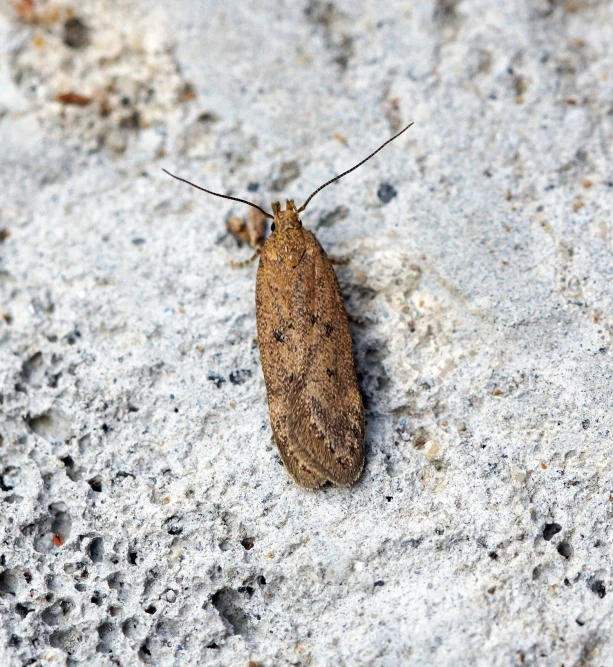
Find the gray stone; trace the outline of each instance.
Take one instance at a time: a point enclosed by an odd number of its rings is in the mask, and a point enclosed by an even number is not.
[[[613,22],[607,1],[322,2],[198,3],[136,0],[68,3],[47,1],[19,21],[9,2],[0,17],[0,664],[91,665],[408,665],[613,665],[612,608],[613,256],[611,146],[613,142]],[[317,186],[356,163],[410,120],[416,125],[359,170],[316,195],[302,218],[330,254],[350,259],[337,270],[351,320],[361,384],[367,405],[367,464],[355,487],[304,492],[290,482],[271,443],[265,392],[255,340],[254,289],[256,266],[235,270],[228,263],[248,256],[224,230],[228,215],[246,215],[245,207],[198,192],[162,173],[164,167],[203,186],[268,205],[271,198],[305,199]],[[391,184],[397,194],[382,205],[380,184]]]

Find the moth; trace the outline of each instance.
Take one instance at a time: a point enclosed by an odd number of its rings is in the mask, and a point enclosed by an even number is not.
[[[283,211],[279,202],[272,202],[272,215],[250,201],[208,190],[164,170],[169,175],[209,194],[249,205],[273,221],[270,235],[251,259],[239,264],[247,265],[259,257],[256,285],[256,320],[262,368],[266,386],[273,439],[286,469],[296,484],[307,489],[314,489],[328,482],[347,487],[359,478],[364,465],[364,410],[357,379],[348,319],[336,275],[332,263],[313,233],[303,228],[300,216],[314,196],[324,188],[358,168],[409,128],[411,123],[352,168],[331,179],[315,190],[299,208],[288,198]]]

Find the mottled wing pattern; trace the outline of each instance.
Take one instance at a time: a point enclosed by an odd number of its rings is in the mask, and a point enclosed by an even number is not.
[[[298,381],[304,367],[303,331],[306,320],[305,303],[303,287],[309,274],[305,263],[295,267],[287,266],[278,252],[279,243],[272,235],[266,242],[261,253],[256,285],[256,315],[261,362],[266,384],[273,437],[287,471],[298,484],[307,488],[316,488],[327,481],[327,477],[312,466],[307,465],[290,441],[288,433],[288,415],[290,408],[289,398],[293,383]]]
[[[358,478],[364,463],[364,417],[362,401],[358,386],[349,325],[336,275],[330,261],[313,234],[305,230],[306,250],[305,257],[311,255],[314,275],[311,282],[310,308],[311,332],[306,354],[304,380],[294,387],[290,395],[289,431],[290,441],[298,443],[307,460],[317,464],[332,482],[341,485],[349,485]]]
[[[274,439],[288,472],[298,484],[307,488],[314,488],[328,481],[342,485],[352,484],[360,474],[364,460],[363,450],[364,430],[363,408],[357,383],[349,327],[336,276],[329,260],[313,235],[306,230],[294,230],[292,243],[283,242],[284,235],[267,239],[261,255],[256,288],[256,309],[261,360],[267,388],[271,423]]]

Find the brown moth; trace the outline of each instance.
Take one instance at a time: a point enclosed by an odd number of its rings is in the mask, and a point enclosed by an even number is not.
[[[273,221],[270,235],[247,264],[260,257],[256,283],[256,318],[262,368],[266,385],[273,438],[288,473],[300,487],[314,489],[328,482],[342,486],[349,486],[358,479],[364,464],[364,410],[357,380],[348,320],[337,279],[331,262],[313,233],[303,228],[300,216],[314,195],[330,184],[356,169],[409,128],[411,123],[358,164],[325,183],[313,192],[299,209],[287,199],[284,211],[278,202],[272,203],[273,216],[251,202],[207,190],[165,171],[171,176],[210,194],[248,204]]]

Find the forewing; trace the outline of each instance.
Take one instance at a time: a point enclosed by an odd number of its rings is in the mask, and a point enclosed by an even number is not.
[[[309,272],[305,265],[289,268],[275,252],[272,236],[266,243],[262,252],[258,269],[256,287],[256,315],[261,362],[267,390],[270,418],[273,438],[287,471],[298,485],[312,490],[329,480],[317,467],[307,462],[290,438],[288,432],[288,415],[291,409],[290,398],[293,386],[303,374],[308,314],[305,309],[307,298],[304,287]]]
[[[313,234],[303,231],[307,249],[296,267],[287,266],[276,251],[280,249],[269,238],[262,252],[256,286],[256,310],[261,361],[267,389],[271,423],[274,439],[287,470],[298,484],[307,488],[314,488],[328,481],[346,486],[357,479],[363,467],[364,420],[362,403],[357,383],[349,326],[336,276],[329,260]]]
[[[307,250],[312,278],[308,283],[311,287],[306,306],[309,312],[310,328],[302,364],[302,372],[297,382],[292,385],[289,398],[288,429],[289,440],[298,452],[301,459],[315,468],[336,484],[347,485],[355,481],[361,472],[364,461],[364,419],[362,402],[357,382],[349,324],[335,273],[330,261],[313,235],[306,231]]]

